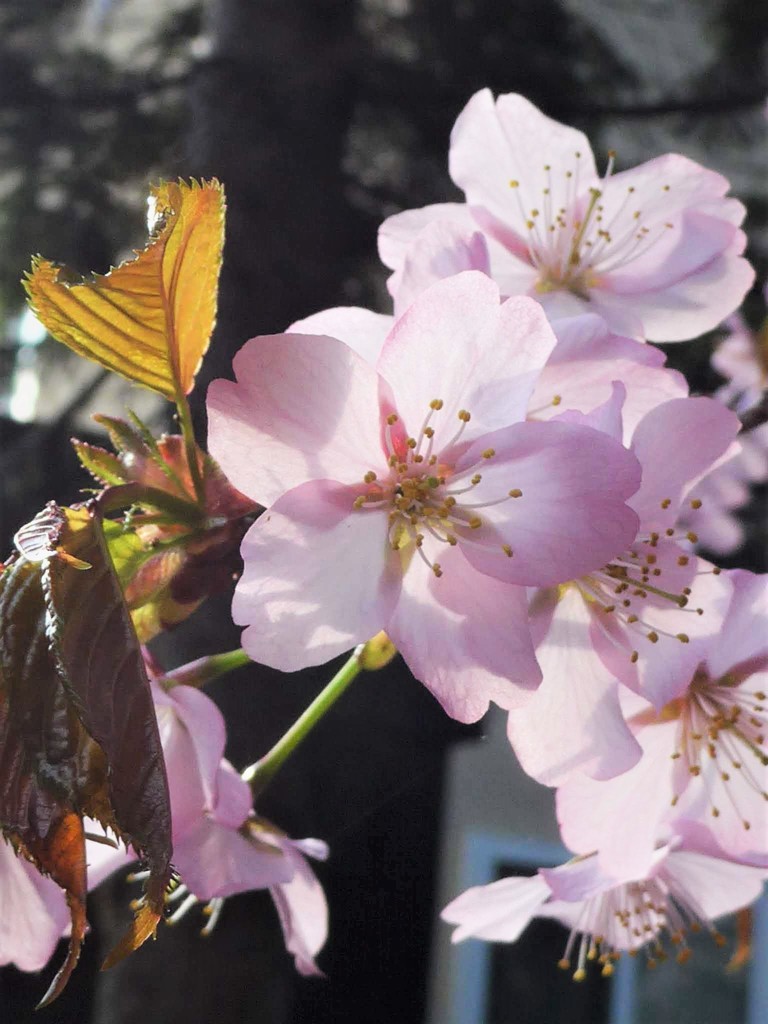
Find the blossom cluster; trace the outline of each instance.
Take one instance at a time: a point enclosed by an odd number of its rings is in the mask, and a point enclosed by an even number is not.
[[[592,959],[608,974],[623,950],[660,958],[667,940],[686,961],[688,933],[742,907],[759,897],[768,868],[768,582],[746,569],[722,570],[705,556],[736,550],[741,536],[732,512],[745,503],[750,483],[768,478],[766,427],[744,432],[739,415],[760,401],[766,382],[765,342],[733,318],[755,276],[744,257],[743,209],[722,177],[679,155],[664,155],[632,170],[614,172],[615,154],[601,177],[584,134],[548,119],[523,97],[481,91],[469,101],[450,136],[450,173],[466,200],[396,213],[379,230],[380,256],[390,269],[391,315],[349,306],[319,311],[278,334],[251,338],[234,359],[234,380],[215,380],[208,393],[209,452],[251,512],[264,507],[245,535],[232,613],[250,659],[287,672],[326,662],[383,632],[450,717],[476,723],[493,703],[508,715],[508,739],[526,773],[557,790],[558,821],[572,860],[529,878],[508,878],[461,894],[442,912],[455,936],[514,942],[534,915],[556,918],[570,929],[562,961],[580,979]],[[165,675],[146,657],[170,790],[175,876],[168,897],[174,919],[202,901],[214,923],[225,897],[250,888],[269,888],[299,971],[312,974],[328,928],[325,899],[305,856],[325,857],[320,840],[293,841],[252,810],[253,789],[224,757],[224,720],[208,697],[192,685],[196,672]],[[27,909],[28,932],[0,933],[0,958],[32,971],[44,965],[68,923],[66,900],[58,886],[1,845],[0,886]],[[731,335],[717,351],[714,365],[729,381],[715,397],[696,396],[654,343],[689,340],[724,323]],[[88,845],[91,886],[130,858],[94,827]]]
[[[380,255],[391,271],[392,316],[357,308],[331,308],[294,324],[282,335],[253,338],[234,359],[235,382],[215,381],[208,395],[210,449],[236,487],[269,507],[243,540],[244,569],[232,608],[251,657],[287,671],[322,662],[384,628],[410,667],[451,716],[465,723],[478,720],[492,702],[508,712],[508,738],[526,772],[557,790],[560,826],[574,861],[530,879],[509,879],[460,895],[444,912],[456,935],[512,941],[535,914],[557,917],[573,930],[563,959],[582,977],[587,956],[600,959],[606,974],[619,952],[641,948],[657,958],[667,931],[685,960],[687,930],[756,900],[768,871],[768,591],[765,578],[743,570],[722,572],[696,550],[737,502],[716,497],[716,480],[737,478],[759,436],[743,437],[731,401],[690,395],[687,383],[647,341],[682,341],[713,329],[739,305],[755,276],[744,258],[743,210],[723,178],[681,156],[665,155],[631,171],[598,173],[586,137],[545,117],[523,97],[481,91],[468,102],[450,137],[450,172],[466,200],[397,213],[379,229]],[[754,346],[740,356],[745,377],[759,354]],[[717,366],[734,379],[724,346]]]

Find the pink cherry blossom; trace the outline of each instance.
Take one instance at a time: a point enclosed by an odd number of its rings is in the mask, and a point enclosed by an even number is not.
[[[208,394],[210,449],[236,487],[270,506],[242,543],[245,569],[235,594],[234,619],[247,627],[242,644],[254,659],[288,671],[324,661],[385,629],[411,667],[455,718],[469,722],[482,716],[491,700],[509,708],[540,680],[528,629],[524,586],[557,582],[606,562],[633,533],[636,520],[623,501],[638,485],[636,462],[617,442],[583,425],[523,422],[534,385],[556,341],[538,304],[523,297],[500,303],[498,288],[483,274],[467,272],[434,284],[393,325],[374,367],[344,343],[332,338],[292,334],[252,339],[234,360],[238,382],[215,381]]]
[[[725,197],[729,182],[683,156],[669,154],[614,175],[612,153],[604,177],[599,177],[587,138],[581,132],[551,120],[520,95],[508,94],[495,99],[486,88],[474,95],[458,118],[451,135],[450,170],[453,180],[466,194],[466,204],[443,204],[398,214],[386,221],[379,232],[382,261],[396,272],[391,287],[399,304],[399,289],[414,277],[414,245],[429,259],[432,245],[425,230],[437,220],[457,231],[481,230],[486,238],[491,272],[504,294],[536,295],[554,319],[589,311],[600,314],[619,333],[640,339],[676,341],[694,337],[712,328],[739,306],[755,275],[742,256],[746,238],[739,228],[745,212],[740,202]],[[480,259],[475,241],[472,258]]]
[[[469,937],[505,942],[515,941],[534,917],[554,918],[570,929],[560,966],[565,970],[575,967],[574,978],[581,981],[586,975],[588,961],[597,960],[606,976],[624,951],[634,955],[643,949],[649,966],[666,956],[664,945],[669,941],[681,965],[691,957],[686,935],[701,928],[709,930],[718,946],[724,942],[712,923],[715,919],[755,902],[761,893],[766,872],[684,846],[677,840],[656,850],[642,874],[607,875],[595,854],[577,858],[555,869],[541,869],[531,878],[506,878],[488,885],[469,889],[450,903],[441,913],[444,920],[458,926],[453,933],[454,943]]]
[[[724,574],[732,585],[732,596],[717,641],[691,675],[686,691],[659,712],[641,701],[623,702],[628,724],[643,751],[642,759],[629,771],[604,783],[576,776],[558,791],[558,815],[565,842],[578,853],[600,848],[602,864],[609,872],[643,863],[659,838],[684,822],[702,822],[722,850],[743,861],[768,866],[768,650],[768,578],[739,570]]]
[[[577,771],[603,780],[626,771],[640,758],[641,749],[626,722],[619,703],[618,682],[626,684],[660,709],[686,690],[694,671],[719,632],[730,591],[716,569],[690,553],[691,532],[681,534],[675,523],[688,490],[706,469],[729,446],[739,426],[737,418],[718,403],[706,398],[679,398],[659,404],[642,419],[632,435],[631,448],[641,463],[644,478],[638,491],[629,501],[641,520],[638,534],[628,549],[606,565],[548,593],[537,594],[531,605],[531,621],[544,681],[526,704],[509,713],[508,736],[526,772],[548,785],[562,785]],[[621,438],[621,414],[623,388],[616,384],[613,399],[584,418]]]
[[[277,909],[288,951],[293,954],[298,970],[304,974],[319,973],[313,960],[327,938],[327,906],[323,891],[304,855],[324,859],[329,854],[326,844],[316,839],[292,840],[273,825],[253,813],[250,787],[223,757],[226,736],[224,720],[216,705],[202,692],[188,685],[172,685],[166,690],[158,683],[159,667],[148,659],[156,711],[168,776],[173,824],[174,863],[181,880],[170,897],[170,904],[178,904],[168,921],[177,921],[199,902],[207,903],[210,915],[205,931],[214,928],[226,897],[246,890],[268,888]],[[165,677],[166,684],[174,678],[172,673]],[[143,872],[133,876],[141,880]]]

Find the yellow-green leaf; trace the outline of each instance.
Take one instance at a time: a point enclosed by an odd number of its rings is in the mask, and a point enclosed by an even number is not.
[[[24,283],[32,309],[51,334],[78,353],[172,400],[191,391],[215,323],[218,277],[221,265],[225,207],[223,186],[217,181],[204,182],[165,182],[151,190],[156,222],[147,246],[133,259],[103,275],[97,274],[72,284],[72,273],[41,257],[35,257]]]

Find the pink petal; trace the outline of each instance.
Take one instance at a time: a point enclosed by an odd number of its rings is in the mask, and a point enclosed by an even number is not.
[[[694,851],[678,850],[671,853],[664,866],[663,872],[666,880],[674,886],[674,890],[683,892],[692,899],[707,919],[712,920],[753,903],[762,893],[765,877],[765,870],[747,866],[737,863],[704,855]]]
[[[641,486],[629,503],[639,515],[643,531],[663,531],[674,524],[681,499],[691,482],[699,477],[729,446],[741,426],[738,418],[718,402],[704,397],[675,399],[660,405],[647,414],[637,427],[632,440],[632,449],[641,463],[643,473]]]
[[[403,266],[402,273],[395,297],[395,311],[398,316],[407,309],[418,295],[435,282],[467,270],[476,270],[490,276],[490,261],[487,243],[479,231],[472,232],[449,221],[438,221],[423,229],[408,250]]]
[[[383,264],[396,272],[402,268],[408,249],[422,230],[435,221],[454,223],[457,228],[472,232],[477,227],[466,205],[462,203],[432,204],[419,209],[406,210],[388,217],[379,228],[378,238],[379,254]]]
[[[518,938],[550,895],[550,888],[539,874],[529,878],[515,877],[506,878],[488,885],[468,889],[445,907],[441,914],[443,920],[459,926],[452,934],[453,943],[472,937],[494,941],[513,942]]]
[[[553,326],[558,342],[539,378],[529,406],[529,415],[539,419],[549,419],[567,409],[587,412],[601,404],[610,396],[613,381],[619,380],[626,386],[627,394],[623,409],[625,440],[629,440],[642,417],[658,405],[671,399],[685,397],[689,391],[683,374],[664,368],[665,357],[661,351],[613,333],[602,319],[589,313],[579,317],[556,321]],[[556,395],[561,401],[556,405],[552,402]]]
[[[270,892],[278,912],[287,950],[294,956],[297,970],[304,976],[322,975],[314,959],[326,942],[328,931],[328,906],[322,887],[311,868],[299,851],[300,843],[292,843],[293,850],[285,843],[284,849],[295,873],[289,882],[271,888]]]
[[[195,763],[186,765],[187,773],[195,772],[199,776],[207,807],[212,808],[216,801],[216,781],[226,742],[226,728],[222,714],[212,700],[204,693],[190,686],[178,685],[165,692],[156,686],[152,690],[156,706],[167,706],[175,713],[182,728],[186,730],[193,744],[195,755]]]
[[[642,323],[646,337],[651,341],[668,342],[688,340],[712,329],[739,306],[754,280],[754,271],[748,262],[739,256],[744,247],[744,238],[739,232],[728,249],[701,268],[671,285],[658,290],[633,294],[631,298],[605,290],[593,290],[594,311],[604,316],[610,322],[629,307]]]
[[[156,712],[168,779],[171,803],[174,843],[188,831],[195,828],[206,804],[208,795],[203,786],[195,744],[190,734],[171,705],[156,704]],[[208,783],[215,785],[215,778]]]
[[[387,545],[387,510],[353,509],[353,502],[359,490],[326,480],[308,482],[288,492],[251,527],[243,542],[244,573],[237,586],[233,604],[234,621],[248,627],[242,636],[243,645],[253,659],[288,672],[325,661],[378,633],[385,625],[398,597],[401,571],[397,554]]]
[[[342,341],[372,366],[376,364],[384,342],[395,320],[392,316],[373,312],[362,307],[335,307],[317,313],[294,323],[287,329],[287,333],[295,334],[328,336]]]
[[[523,690],[538,684],[541,677],[534,653],[527,622],[527,603],[524,589],[500,583],[477,572],[466,560],[459,549],[447,547],[440,557],[442,576],[438,579],[418,558],[414,558],[405,575],[401,597],[386,629],[414,675],[427,686],[451,717],[463,722],[477,721],[486,713],[490,700],[505,708],[516,706],[528,697]]]
[[[212,814],[213,819],[218,823],[236,830],[240,828],[251,812],[253,804],[253,795],[249,786],[243,780],[239,774],[228,761],[222,758],[218,768],[216,784],[218,798]]]
[[[727,221],[707,215],[696,209],[682,211],[673,221],[648,225],[651,231],[657,233],[657,241],[649,246],[645,256],[632,260],[605,275],[603,285],[612,293],[623,296],[629,304],[636,294],[656,293],[679,283],[710,263],[732,247],[734,240],[741,234],[735,226]]]
[[[543,784],[559,785],[575,774],[582,773],[597,778],[608,778],[628,770],[640,758],[641,750],[624,720],[618,699],[617,684],[592,647],[589,634],[590,617],[586,602],[575,586],[569,586],[561,595],[545,640],[536,646],[543,682],[523,706],[510,712],[508,722],[508,737],[525,771]]]
[[[734,668],[747,662],[764,661],[768,658],[768,576],[754,574],[745,570],[735,570],[726,574],[734,587],[733,595],[718,643],[713,646],[707,657],[707,666],[712,677],[719,678]]]
[[[261,849],[234,829],[221,825],[210,818],[200,817],[196,828],[174,843],[174,861],[184,884],[201,902],[249,890],[266,888],[289,881],[295,868],[279,850]]]
[[[647,875],[657,841],[663,837],[663,823],[673,815],[672,756],[675,749],[677,722],[671,721],[649,725],[637,734],[643,748],[641,758],[630,770],[612,779],[599,781],[582,776],[575,776],[557,790],[557,814],[563,840],[568,847],[578,853],[587,854],[598,849],[600,866],[614,877],[641,878]]]
[[[51,880],[40,875],[34,867],[16,856],[7,841],[0,841],[0,903],[2,910],[0,917],[0,964],[13,963],[23,971],[37,971],[44,967],[53,953],[69,920],[69,913],[63,891]]]
[[[491,213],[508,224],[523,237],[527,235],[526,222],[532,208],[542,206],[545,187],[550,189],[550,200],[554,209],[570,205],[567,194],[572,193],[573,184],[565,175],[566,170],[578,171],[578,193],[583,194],[596,181],[596,172],[589,142],[582,133],[548,118],[524,97],[515,94],[501,95],[495,103],[490,90],[484,89],[474,95],[459,116],[451,134],[449,166],[452,179],[465,191],[468,204],[486,207]],[[517,188],[510,187],[511,179],[519,182]],[[551,174],[544,169],[551,165]]]
[[[342,479],[349,483],[362,478],[375,462],[378,468],[383,462],[379,431],[379,381],[374,370],[346,345],[336,339],[290,334],[257,337],[245,344],[233,361],[237,382],[214,380],[208,391],[209,449],[235,487],[266,506],[286,491],[306,481],[319,478]]]
[[[611,386],[611,392],[608,398],[589,412],[583,413],[573,410],[568,410],[557,417],[558,422],[581,425],[592,428],[621,443],[624,434],[623,419],[623,408],[626,397],[626,387],[620,381],[614,381]]]
[[[481,463],[482,481],[470,495],[473,503],[497,501],[514,489],[522,490],[522,496],[475,509],[486,525],[472,532],[473,546],[467,548],[466,556],[479,571],[519,585],[546,586],[576,578],[601,566],[632,542],[638,520],[623,502],[638,487],[639,465],[621,445],[591,428],[568,424],[527,422],[485,436],[468,448],[456,469]],[[496,454],[483,463],[481,452],[491,447]],[[514,557],[505,557],[501,545],[510,544]]]
[[[434,398],[444,402],[436,428],[435,448],[439,451],[456,431],[458,410],[468,410],[472,418],[464,435],[465,440],[523,419],[534,383],[556,341],[539,304],[524,298],[511,299],[500,306],[498,288],[487,276],[472,270],[437,283],[421,294],[395,325],[382,351],[378,369],[393,388],[397,411],[409,432],[415,437]]]
[[[616,880],[605,872],[596,856],[585,856],[567,862],[554,868],[540,868],[539,873],[549,886],[553,900],[563,900],[569,902],[580,902],[600,893],[611,887]]]

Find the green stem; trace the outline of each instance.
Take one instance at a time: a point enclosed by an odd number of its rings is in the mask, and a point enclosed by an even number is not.
[[[364,668],[360,657],[366,645],[360,645],[339,671],[288,730],[266,755],[243,772],[242,777],[251,786],[254,796],[258,796],[267,786],[284,763],[320,720],[346,690]]]
[[[212,680],[226,673],[251,663],[251,659],[243,649],[239,648],[228,652],[203,657],[169,672],[158,679],[161,686],[167,690],[178,685],[190,685],[199,688],[205,685]]]
[[[197,455],[197,449],[189,404],[186,395],[179,389],[176,394],[176,404],[185,447],[186,456],[197,501],[201,508],[204,507],[205,501],[204,486]]]

